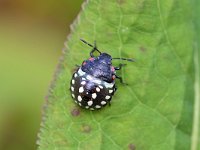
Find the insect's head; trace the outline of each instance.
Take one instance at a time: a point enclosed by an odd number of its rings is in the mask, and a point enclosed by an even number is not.
[[[110,55],[106,53],[101,53],[98,57],[99,62],[102,63],[107,64],[111,64],[112,59],[111,55]]]

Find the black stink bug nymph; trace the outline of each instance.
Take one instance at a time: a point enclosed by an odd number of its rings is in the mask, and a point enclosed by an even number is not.
[[[90,58],[86,60],[84,60],[81,66],[78,66],[78,68],[73,75],[71,80],[70,89],[72,97],[77,104],[82,107],[87,109],[94,110],[99,109],[107,105],[108,104],[110,105],[111,100],[113,96],[117,89],[116,85],[115,84],[115,79],[119,79],[122,84],[124,80],[120,77],[116,74],[116,70],[120,70],[125,64],[119,64],[119,67],[116,67],[112,66],[112,60],[114,59],[118,59],[130,61],[134,62],[134,59],[120,58],[112,58],[109,54],[100,52],[100,50],[98,50],[96,46],[96,41],[93,46],[85,41],[86,40],[81,39],[81,41],[93,48],[90,53]],[[99,52],[99,56],[94,56],[95,51]]]

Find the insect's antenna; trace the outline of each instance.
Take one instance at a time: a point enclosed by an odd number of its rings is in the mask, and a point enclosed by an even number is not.
[[[93,48],[94,46],[82,39],[80,39],[82,42]]]
[[[94,48],[94,52],[96,50],[97,51],[101,54],[100,50],[98,50],[96,46],[96,42],[95,40],[95,45],[94,46],[91,44],[82,39],[80,39],[82,42],[93,48]]]
[[[113,59],[117,59],[124,60],[132,62],[135,62],[135,59],[131,58],[111,58]]]

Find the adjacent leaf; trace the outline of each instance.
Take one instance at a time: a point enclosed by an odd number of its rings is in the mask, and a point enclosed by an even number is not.
[[[72,27],[72,33],[65,45],[66,49],[62,60],[59,65],[59,68],[49,94],[38,142],[40,150],[63,149],[114,149],[112,150],[123,149],[154,150],[187,150],[191,148],[193,143],[192,138],[194,102],[194,68],[193,51],[194,33],[192,13],[192,2],[189,0],[166,0],[164,1],[156,0],[91,0],[84,3],[83,10]],[[99,49],[116,57],[123,57],[134,58],[138,61],[135,63],[130,63],[119,73],[129,85],[124,86],[117,82],[118,90],[112,101],[112,106],[93,112],[79,108],[73,101],[70,94],[69,87],[71,76],[76,64],[81,64],[83,60],[89,57],[90,48],[79,41],[80,37],[91,43],[96,40]],[[121,61],[115,61],[114,65],[118,65]]]
[[[194,11],[195,16],[194,21],[194,25],[196,32],[196,36],[194,42],[194,57],[195,75],[195,85],[194,83],[195,91],[195,98],[194,105],[193,122],[192,139],[191,150],[193,150],[200,149],[200,113],[200,61],[199,44],[200,40],[199,36],[200,30],[200,14],[199,16],[200,10],[200,1],[198,0],[193,1],[195,2],[196,8]]]

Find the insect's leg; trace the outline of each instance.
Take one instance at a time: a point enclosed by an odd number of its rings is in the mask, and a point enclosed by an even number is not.
[[[127,64],[119,64],[119,66],[114,68],[116,69],[114,70],[119,70],[124,66]]]
[[[119,78],[120,82],[121,83],[127,85],[127,83],[124,83],[122,77],[115,75],[118,80]]]
[[[102,53],[97,49],[96,42],[95,40],[94,42],[94,46],[90,53],[90,56],[93,57],[94,57],[93,53],[96,51],[99,51],[97,52]]]
[[[93,53],[95,52],[96,48],[96,41],[94,41],[94,46],[90,53],[90,56],[93,57],[94,57]]]
[[[116,92],[118,88],[115,86],[114,91],[115,92]]]
[[[75,66],[79,68],[80,67],[82,66],[76,64]]]
[[[109,101],[107,101],[108,105],[111,106],[111,102]]]

